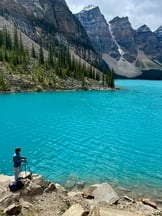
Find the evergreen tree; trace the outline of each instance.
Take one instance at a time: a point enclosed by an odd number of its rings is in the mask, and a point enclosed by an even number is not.
[[[96,80],[99,81],[100,81],[100,76],[97,72],[96,74]]]
[[[36,58],[35,48],[33,44],[32,45],[31,57],[33,58]]]
[[[13,41],[14,45],[14,50],[18,50],[19,46],[18,33],[16,27],[14,27],[14,43]]]
[[[54,59],[53,61],[54,56],[53,55],[53,51],[51,43],[50,42],[48,53],[48,64],[49,68],[53,68],[54,64]]]
[[[106,75],[106,83],[109,88],[114,88],[115,87],[114,80],[114,70],[112,69],[109,74]]]
[[[40,43],[39,56],[39,64],[42,65],[44,64],[44,59],[43,46],[42,38],[40,39]]]
[[[110,75],[110,87],[113,88],[115,87],[114,80],[114,70],[112,68]]]

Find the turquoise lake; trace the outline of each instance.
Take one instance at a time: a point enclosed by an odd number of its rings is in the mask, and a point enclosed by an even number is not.
[[[110,183],[117,191],[130,193],[133,196],[144,196],[158,198],[162,198],[162,81],[122,80],[118,80],[115,85],[122,87],[122,90],[116,91],[85,91],[63,92],[35,93],[0,94],[0,173],[12,175],[12,157],[15,147],[22,147],[21,154],[27,156],[29,165],[32,172],[41,174],[47,178],[66,186],[68,181],[75,182],[84,182],[87,184],[106,182]]]

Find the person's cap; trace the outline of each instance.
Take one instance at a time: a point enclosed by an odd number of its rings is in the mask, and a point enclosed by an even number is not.
[[[20,152],[21,151],[21,147],[20,149],[19,147],[15,149],[15,152]]]

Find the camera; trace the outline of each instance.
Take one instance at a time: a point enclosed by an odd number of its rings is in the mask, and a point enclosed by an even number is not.
[[[26,162],[26,157],[22,157],[21,161],[24,163]]]

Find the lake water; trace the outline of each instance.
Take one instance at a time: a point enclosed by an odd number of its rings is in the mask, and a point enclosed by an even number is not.
[[[142,196],[162,198],[162,81],[116,80],[116,86],[124,87],[121,91],[89,91],[37,93],[0,94],[0,173],[12,175],[12,157],[15,147],[20,146],[22,149],[22,154],[27,156],[30,169],[35,173],[39,173],[49,179],[67,186],[67,182],[85,182],[88,184],[107,182],[111,184],[117,191],[130,193],[134,196]]]

